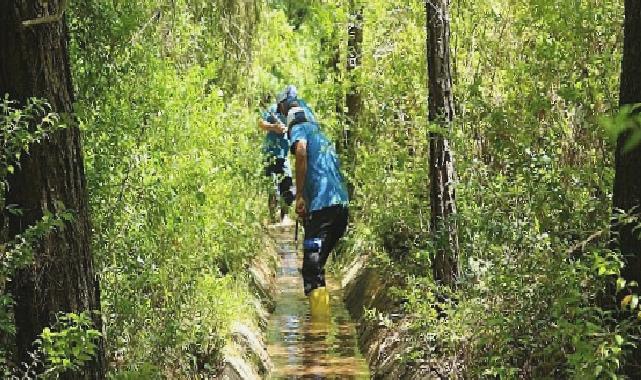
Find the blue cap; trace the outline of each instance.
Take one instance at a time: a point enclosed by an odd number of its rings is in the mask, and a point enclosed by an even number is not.
[[[286,100],[290,100],[290,101],[297,98],[297,90],[295,86],[293,85],[287,85],[283,91],[278,94],[277,94],[276,98],[277,102],[278,103],[282,102]]]

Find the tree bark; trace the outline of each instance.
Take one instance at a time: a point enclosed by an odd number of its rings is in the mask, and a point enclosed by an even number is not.
[[[641,103],[641,0],[625,0],[624,44],[622,68],[620,87],[620,106]],[[624,147],[630,137],[630,133],[623,133],[618,139],[615,155],[615,166],[616,170],[613,197],[613,204],[615,215],[620,209],[624,212],[641,216],[641,146],[637,146],[628,152],[624,151]],[[640,221],[632,223],[614,225],[613,229],[618,247],[625,259],[626,264],[622,271],[622,276],[628,281],[635,281],[641,285],[641,238],[637,229]],[[626,372],[631,375],[638,375],[641,368],[641,347],[637,347],[626,367]]]
[[[363,21],[363,6],[359,4],[359,0],[350,0],[350,13],[348,25],[348,34],[347,69],[348,86],[345,101],[346,105],[345,122],[345,127],[343,131],[343,142],[344,150],[348,159],[348,163],[352,173],[356,162],[355,152],[356,148],[355,135],[355,131],[362,108],[362,98],[358,84],[358,70],[362,63]],[[348,190],[350,197],[353,197],[354,187],[352,182],[348,181]]]
[[[363,7],[352,0],[350,3],[350,15],[348,29],[347,75],[350,80],[349,88],[346,96],[347,116],[348,125],[352,126],[355,125],[362,108],[361,94],[357,85],[355,76],[355,72],[362,64],[363,20]]]
[[[0,0],[0,94],[8,93],[11,99],[23,103],[30,97],[43,98],[49,102],[54,111],[66,116],[66,122],[71,125],[55,132],[46,140],[31,146],[29,153],[23,156],[14,174],[7,177],[6,203],[18,205],[23,211],[22,216],[3,212],[8,224],[9,239],[38,222],[47,211],[56,214],[64,210],[72,213],[73,219],[65,223],[65,228],[54,230],[35,244],[34,264],[16,273],[12,285],[12,294],[15,300],[16,348],[16,360],[27,361],[29,352],[34,350],[34,341],[45,327],[51,325],[57,312],[99,311],[99,288],[90,253],[90,230],[87,203],[87,194],[79,129],[71,115],[73,111],[73,91],[69,66],[67,29],[64,19],[26,27],[21,22],[59,13],[61,0]],[[103,344],[101,339],[96,358],[78,373],[65,373],[63,379],[101,379],[105,377]],[[96,312],[93,316],[95,329],[102,331],[101,318]]]
[[[433,273],[436,281],[453,286],[458,275],[458,236],[456,218],[455,190],[454,186],[455,172],[453,154],[448,139],[440,132],[430,132],[429,136],[430,144],[430,156],[429,161],[430,175],[431,225],[433,235],[437,243],[433,266]],[[429,110],[429,120],[445,130],[449,129],[454,117],[454,103],[452,91],[452,82],[450,62],[450,47],[449,0],[431,0],[426,2],[427,28],[428,32],[427,47],[428,77],[429,98],[428,102]]]

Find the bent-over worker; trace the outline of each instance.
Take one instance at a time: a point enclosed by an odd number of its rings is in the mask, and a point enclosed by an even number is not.
[[[289,139],[291,146],[291,153],[295,155],[296,199],[296,212],[304,221],[304,254],[302,271],[305,294],[309,296],[312,318],[322,318],[329,314],[329,296],[326,286],[324,267],[331,252],[345,232],[348,224],[348,195],[346,186],[340,171],[340,163],[334,146],[320,129],[319,125],[310,114],[308,107],[301,107],[295,99],[291,98],[286,100],[288,115],[287,119]]]

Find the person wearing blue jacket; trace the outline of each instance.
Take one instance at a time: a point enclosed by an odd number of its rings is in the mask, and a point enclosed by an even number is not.
[[[348,194],[345,182],[341,173],[339,160],[334,145],[321,130],[308,107],[303,107],[294,97],[286,100],[288,134],[291,153],[295,155],[296,197],[296,212],[304,221],[304,252],[302,272],[305,294],[309,296],[312,319],[324,318],[329,315],[329,296],[326,286],[324,267],[331,252],[345,232],[348,224]]]
[[[288,211],[295,198],[295,192],[293,184],[291,168],[288,159],[289,143],[286,131],[286,114],[284,108],[286,99],[297,99],[303,107],[307,107],[303,100],[297,98],[297,91],[296,87],[292,85],[287,85],[285,89],[276,96],[276,103],[269,107],[267,111],[263,112],[258,122],[259,128],[266,133],[263,145],[263,151],[265,159],[265,175],[272,178],[274,182],[274,191],[270,194],[268,204],[272,219],[276,219],[276,210],[280,199],[281,208],[280,211],[280,221],[283,225],[292,223],[288,216]]]

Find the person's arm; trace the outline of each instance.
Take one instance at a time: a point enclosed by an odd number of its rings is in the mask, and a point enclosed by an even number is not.
[[[258,125],[259,129],[260,129],[267,132],[273,132],[279,134],[284,134],[287,130],[285,125],[281,123],[272,123],[268,122],[262,118],[261,117],[258,121]]]
[[[303,140],[297,140],[295,147],[295,163],[296,185],[296,212],[300,217],[304,218],[306,213],[306,208],[304,198],[303,196],[307,170],[307,141]]]

